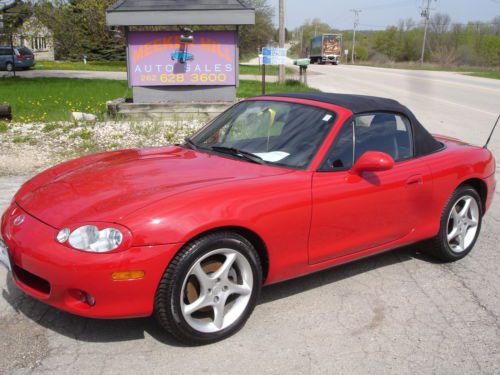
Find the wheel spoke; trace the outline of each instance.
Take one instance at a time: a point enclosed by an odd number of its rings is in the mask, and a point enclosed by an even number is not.
[[[461,251],[465,250],[465,235],[461,233],[458,237],[459,243],[459,250]]]
[[[457,237],[459,235],[459,231],[457,226],[454,226],[452,230],[447,236],[448,241],[450,241]]]
[[[228,292],[230,294],[247,295],[251,293],[251,289],[248,285],[244,284],[243,285],[232,283],[230,283]]]
[[[469,219],[471,218],[466,218],[465,221],[466,225],[467,223],[468,228],[473,228],[477,226],[478,224],[477,220],[475,218]]]
[[[465,203],[463,207],[458,214],[462,218],[467,218],[471,206],[472,198],[467,198],[466,200],[465,198]]]
[[[454,226],[456,226],[461,219],[460,215],[459,214],[456,209],[458,208],[456,207],[455,206],[452,210],[452,215]]]
[[[230,271],[237,257],[238,256],[234,253],[230,253],[226,255],[226,259],[221,267],[214,273],[212,277],[215,279],[219,279],[227,280],[228,278],[229,271]]]
[[[213,323],[218,328],[216,329],[220,329],[223,327],[225,314],[225,306],[227,299],[227,297],[223,297],[219,302],[213,305],[214,319]]]
[[[199,263],[197,264],[196,264],[191,273],[193,275],[197,278],[199,283],[202,290],[202,293],[210,288],[213,282],[211,278],[203,269],[200,263]]]
[[[209,299],[206,295],[202,295],[192,303],[188,305],[184,305],[183,307],[183,311],[185,315],[190,315],[199,310],[205,307],[212,305],[212,304]]]

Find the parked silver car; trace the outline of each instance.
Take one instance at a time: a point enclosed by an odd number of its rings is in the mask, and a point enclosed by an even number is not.
[[[16,47],[12,48],[8,46],[0,46],[0,70],[4,70],[11,71],[15,69],[28,69],[35,65],[35,58],[33,52],[29,49],[25,47]]]

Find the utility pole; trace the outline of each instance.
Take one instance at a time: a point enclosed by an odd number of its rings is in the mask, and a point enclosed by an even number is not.
[[[285,48],[285,0],[279,0],[279,48]],[[279,65],[279,83],[285,83],[285,65]]]
[[[425,25],[424,30],[424,34],[422,48],[420,62],[422,64],[424,63],[425,51],[426,45],[427,33],[430,17],[430,5],[432,0],[425,0],[427,1],[427,5],[426,7],[422,9],[421,15],[424,19]]]
[[[363,11],[360,9],[351,9],[350,11],[354,13],[355,17],[354,16],[353,35],[352,51],[351,59],[351,63],[354,64],[355,62],[355,54],[356,34],[357,28],[359,25],[359,14]]]

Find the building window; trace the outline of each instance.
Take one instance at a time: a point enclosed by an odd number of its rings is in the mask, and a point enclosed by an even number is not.
[[[33,37],[31,41],[31,46],[33,50],[41,50],[46,49],[46,38],[44,37]]]

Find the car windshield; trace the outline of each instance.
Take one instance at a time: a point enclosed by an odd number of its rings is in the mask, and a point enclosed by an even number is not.
[[[335,113],[324,109],[300,104],[276,101],[245,101],[236,105],[214,120],[211,124],[200,131],[187,143],[187,147],[193,147],[231,155],[252,162],[275,165],[297,169],[307,168],[335,121]]]

